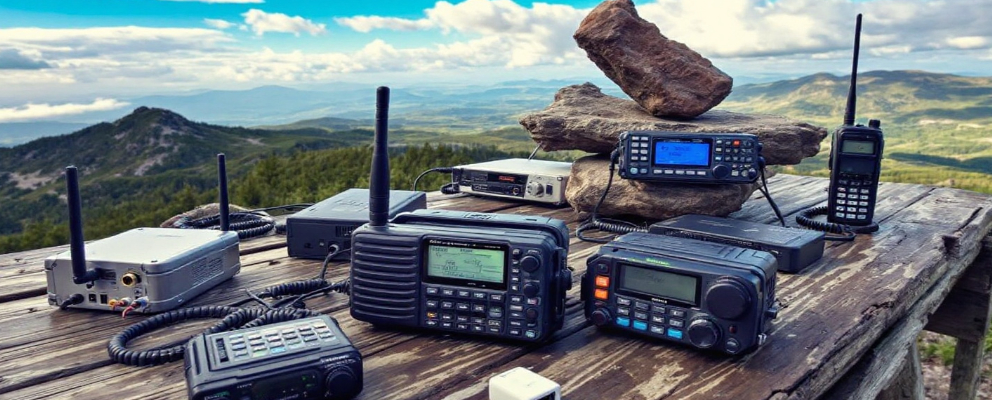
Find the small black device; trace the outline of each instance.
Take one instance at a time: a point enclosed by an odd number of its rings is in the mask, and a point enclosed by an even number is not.
[[[352,188],[326,199],[288,217],[286,221],[287,249],[290,257],[324,260],[333,245],[340,250],[335,258],[343,258],[351,244],[351,234],[355,229],[369,221],[369,189]],[[426,208],[426,194],[422,192],[395,190],[390,192],[389,217],[394,217],[401,212],[411,211]]]
[[[884,142],[879,120],[871,119],[866,126],[860,124],[854,125],[856,104],[856,82],[862,15],[857,15],[853,63],[848,99],[843,124],[834,131],[829,162],[831,173],[828,196],[827,220],[832,223],[853,226],[872,226],[874,215]]]
[[[730,133],[712,133],[696,134],[655,131],[629,131],[621,133],[619,141],[620,152],[619,173],[621,177],[626,179],[694,183],[752,183],[759,177],[762,166],[760,154],[761,146],[756,136],[748,134]]]
[[[764,224],[705,215],[688,214],[676,217],[653,224],[648,228],[650,233],[681,237],[726,244],[746,248],[770,252],[776,257],[778,272],[798,273],[821,258],[823,253],[825,232],[816,231]]]
[[[762,344],[767,338],[766,333],[779,310],[775,304],[776,260],[771,253],[704,241],[638,232],[623,235],[601,247],[596,254],[587,259],[587,271],[582,281],[582,295],[585,302],[585,315],[594,325],[619,329],[651,337],[730,354],[746,352]]]
[[[459,187],[459,192],[477,195],[531,201],[559,206],[566,204],[567,200],[564,195],[571,169],[571,163],[554,161],[514,158],[457,166],[452,169],[452,181]]]
[[[187,342],[184,357],[188,397],[193,400],[240,400],[315,399],[344,400],[354,398],[363,388],[362,357],[332,318],[323,315],[257,327],[194,336]]]
[[[565,293],[571,286],[571,274],[567,267],[568,229],[563,221],[544,217],[437,210],[420,210],[401,214],[388,221],[389,181],[387,146],[388,87],[379,87],[377,94],[375,136],[370,183],[370,222],[352,233],[351,272],[351,314],[355,319],[379,325],[417,328],[455,333],[475,334],[526,341],[543,341],[563,325],[565,310]]]

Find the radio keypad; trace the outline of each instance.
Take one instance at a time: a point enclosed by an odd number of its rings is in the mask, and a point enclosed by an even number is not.
[[[650,303],[618,295],[615,295],[617,317],[614,321],[616,325],[641,331],[645,331],[657,335],[676,340],[682,340],[684,332],[687,310],[660,303]]]
[[[868,175],[841,174],[837,182],[835,204],[834,209],[830,212],[837,218],[865,221],[868,217],[868,208],[873,196],[872,190],[873,182]]]
[[[481,289],[449,288],[439,285],[427,284],[425,288],[426,298],[423,303],[426,307],[424,321],[425,326],[478,333],[497,334],[508,334],[514,336],[521,336],[532,339],[538,337],[540,331],[536,325],[540,311],[533,307],[542,305],[539,297],[531,298],[527,297],[527,284],[539,284],[537,268],[533,268],[533,273],[522,267],[522,259],[530,257],[535,260],[523,260],[529,262],[537,260],[539,265],[541,255],[540,251],[515,248],[511,250],[512,259],[508,282],[508,291],[494,293],[490,290]]]
[[[270,356],[305,347],[319,345],[320,341],[331,342],[338,340],[324,322],[315,322],[298,324],[280,329],[272,329],[268,327],[261,327],[260,329],[226,336],[213,341],[214,351],[221,362],[247,360]]]

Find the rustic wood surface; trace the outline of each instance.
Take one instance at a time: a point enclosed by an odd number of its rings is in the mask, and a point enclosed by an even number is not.
[[[783,309],[771,329],[769,342],[751,354],[730,358],[623,334],[598,330],[585,321],[577,291],[586,260],[599,246],[572,238],[568,264],[576,271],[568,302],[566,324],[548,343],[527,345],[491,340],[376,328],[350,318],[345,295],[337,294],[307,302],[314,309],[332,315],[364,356],[365,386],[360,399],[487,399],[487,380],[493,375],[517,366],[525,366],[561,384],[566,399],[640,399],[685,398],[770,399],[830,397],[829,390],[900,325],[918,331],[926,321],[915,317],[932,313],[978,253],[982,239],[992,227],[992,197],[971,192],[914,185],[882,183],[876,215],[882,230],[870,236],[862,235],[853,243],[828,243],[823,259],[799,275],[778,274],[778,294]],[[108,337],[144,317],[136,316],[123,320],[114,314],[80,310],[59,311],[49,306],[44,297],[43,259],[64,249],[46,249],[0,256],[0,398],[186,398],[181,362],[142,369],[112,364],[106,355]],[[244,291],[316,275],[320,262],[288,258],[281,235],[242,242],[242,273],[194,300],[192,304],[224,304],[244,298]],[[779,174],[768,185],[791,226],[796,212],[825,202],[827,179]],[[566,220],[573,232],[581,217],[568,208],[551,208],[460,196],[430,196],[430,207],[479,211],[547,215]],[[134,343],[140,349],[194,334],[205,322],[191,322],[163,331]],[[732,218],[771,223],[775,216],[758,192]],[[330,281],[347,278],[347,263],[335,262],[328,268]]]

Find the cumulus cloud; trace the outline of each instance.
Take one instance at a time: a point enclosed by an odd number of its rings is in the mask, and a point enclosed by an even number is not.
[[[0,52],[0,70],[6,69],[29,70],[34,70],[52,68],[49,64],[43,60],[35,60],[24,55],[16,49],[2,49]]]
[[[257,9],[250,9],[249,11],[242,14],[245,22],[255,34],[260,36],[267,32],[273,32],[292,33],[297,36],[305,32],[314,36],[321,34],[326,33],[326,25],[321,23],[317,23],[299,16],[291,17],[285,14],[279,13],[270,13]]]
[[[0,29],[0,47],[14,47],[34,52],[49,60],[56,59],[106,56],[115,54],[130,55],[138,53],[162,53],[180,50],[217,50],[219,46],[233,41],[234,39],[217,30],[193,28],[155,28],[131,26],[122,27],[104,27],[71,29],[15,28]]]
[[[37,104],[29,103],[18,107],[4,108],[0,108],[0,123],[5,122],[15,122],[47,119],[57,117],[82,114],[87,112],[112,110],[127,106],[128,102],[122,102],[115,99],[97,98],[93,102],[88,104],[68,103],[54,105],[46,103]]]
[[[218,29],[227,29],[235,25],[235,24],[224,20],[216,19],[205,18],[204,23],[209,26]]]
[[[366,33],[376,29],[389,29],[403,31],[426,30],[434,27],[435,25],[432,21],[425,19],[413,20],[401,18],[373,16],[358,16],[346,18],[335,18],[335,22],[359,32]]]

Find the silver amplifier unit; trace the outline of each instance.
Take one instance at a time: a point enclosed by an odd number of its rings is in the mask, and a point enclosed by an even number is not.
[[[452,169],[452,182],[458,185],[460,192],[478,195],[527,200],[560,206],[566,204],[565,191],[571,168],[571,163],[541,160],[532,160],[517,158],[457,166]]]

